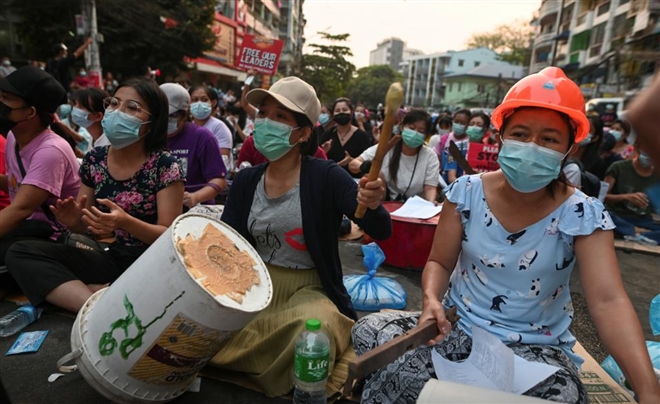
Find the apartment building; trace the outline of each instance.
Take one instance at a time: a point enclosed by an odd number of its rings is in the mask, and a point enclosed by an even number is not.
[[[411,106],[439,108],[445,106],[443,99],[446,86],[443,80],[444,75],[466,73],[482,65],[497,64],[503,64],[499,61],[495,52],[487,48],[480,48],[460,51],[450,51],[425,55],[412,56],[401,63],[401,71],[405,78],[404,86],[405,90],[404,104]]]
[[[402,39],[392,37],[384,40],[377,44],[377,48],[370,52],[370,66],[377,65],[388,65],[394,69],[399,70],[402,60],[415,56],[423,54],[423,52],[419,50],[408,48]]]
[[[279,71],[283,76],[300,75],[302,56],[302,50],[304,42],[304,32],[305,20],[303,17],[303,6],[304,0],[280,0],[280,17],[279,38],[284,41],[284,47],[280,58]]]
[[[660,60],[660,0],[543,0],[536,19],[537,31],[533,44],[530,72],[537,72],[550,65],[561,67],[582,86],[584,94],[589,97],[620,95],[626,91],[642,87],[647,83],[658,68]]]

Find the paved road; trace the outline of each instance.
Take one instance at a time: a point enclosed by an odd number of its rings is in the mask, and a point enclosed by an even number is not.
[[[84,403],[103,403],[107,402],[77,374],[70,374],[52,383],[47,382],[48,375],[56,371],[56,361],[70,351],[69,339],[73,318],[49,312],[26,330],[49,330],[49,334],[38,353],[6,357],[0,356],[0,375],[13,403],[55,403],[59,404]],[[648,255],[617,253],[619,259],[626,288],[641,319],[647,339],[653,339],[648,322],[648,306],[651,299],[660,292],[660,258]],[[200,393],[186,393],[174,402],[181,404],[187,403],[204,404],[218,403],[237,404],[267,403],[278,404],[291,402],[283,399],[269,399],[258,393],[228,384],[203,378]],[[576,312],[573,331],[589,352],[600,362],[606,356],[588,315],[577,276],[574,277],[571,287]],[[378,274],[393,277],[403,285],[408,294],[408,310],[421,310],[420,272],[383,268]],[[341,243],[340,250],[346,274],[364,273],[359,243],[347,242]],[[8,351],[15,337],[0,339],[0,353]],[[14,304],[3,301],[0,305],[0,316],[14,310]]]

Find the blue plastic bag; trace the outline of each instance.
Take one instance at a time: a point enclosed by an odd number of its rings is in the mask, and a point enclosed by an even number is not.
[[[626,389],[632,394],[629,383],[627,386],[625,376],[618,365],[610,355],[601,364],[602,367],[619,385]],[[660,342],[646,341],[647,348],[653,367],[658,370],[660,370]],[[659,379],[660,375],[658,375]]]
[[[649,320],[651,328],[653,335],[660,335],[660,293],[651,301],[649,313]],[[659,368],[660,370],[660,366],[656,366]]]
[[[385,308],[392,309],[403,309],[406,305],[407,295],[403,287],[396,281],[392,279],[384,277],[376,277],[375,275],[378,268],[385,260],[385,255],[379,246],[375,242],[362,246],[364,257],[363,262],[368,271],[366,275],[350,275],[344,276],[343,281],[346,288],[350,296],[355,309],[361,311],[378,311]]]

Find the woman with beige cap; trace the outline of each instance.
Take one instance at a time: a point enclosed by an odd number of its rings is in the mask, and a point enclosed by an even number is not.
[[[268,159],[268,163],[241,170],[235,178],[221,219],[234,228],[254,246],[268,267],[273,283],[274,294],[271,305],[246,327],[226,343],[221,351],[211,362],[215,366],[244,373],[269,396],[286,395],[293,387],[294,342],[310,318],[318,318],[331,341],[328,392],[338,391],[347,377],[347,364],[354,355],[350,340],[350,330],[357,317],[342,281],[342,271],[338,251],[338,234],[342,216],[346,215],[374,238],[385,239],[392,233],[389,213],[380,204],[385,194],[384,183],[379,179],[370,183],[364,178],[357,184],[344,169],[333,162],[309,157],[318,149],[313,129],[322,107],[311,85],[295,77],[287,77],[276,82],[269,91],[255,88],[247,96],[247,101],[258,109],[255,122],[254,139],[256,148]],[[354,215],[358,202],[368,207],[364,219],[356,219]]]

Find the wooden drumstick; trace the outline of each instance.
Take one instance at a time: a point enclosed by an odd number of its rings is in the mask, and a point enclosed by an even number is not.
[[[372,161],[372,165],[368,174],[368,182],[375,181],[379,176],[384,157],[388,151],[388,143],[390,139],[396,115],[403,101],[403,86],[399,83],[393,83],[389,88],[386,97],[386,102],[385,109],[386,115],[382,126],[375,156]],[[363,218],[367,207],[359,203],[355,213],[357,219]]]

